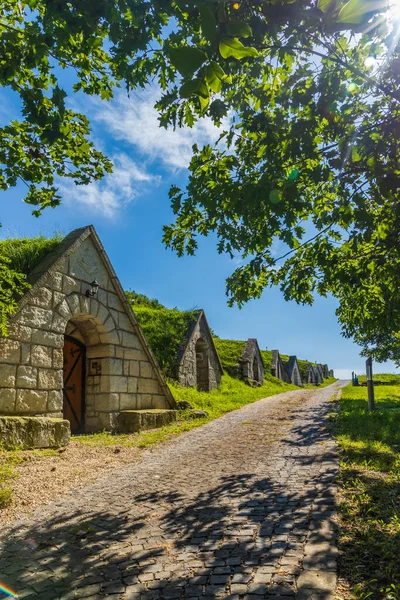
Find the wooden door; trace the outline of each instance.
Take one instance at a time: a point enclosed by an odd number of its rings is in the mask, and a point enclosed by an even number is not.
[[[84,431],[85,402],[85,379],[86,349],[84,345],[79,341],[69,336],[65,336],[64,343],[64,361],[63,414],[64,418],[70,421],[72,432],[77,433]]]

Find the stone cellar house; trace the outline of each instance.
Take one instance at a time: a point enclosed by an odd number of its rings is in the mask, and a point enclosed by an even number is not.
[[[33,269],[28,278],[31,288],[20,301],[17,312],[10,320],[8,338],[0,338],[0,415],[58,418],[68,419],[72,432],[89,432],[120,429],[125,417],[132,411],[161,411],[175,408],[176,404],[124,293],[116,274],[94,228],[88,226],[72,232]],[[208,355],[201,345],[204,338],[204,349],[209,342],[202,331],[196,337],[195,352],[207,359]]]
[[[281,380],[287,383],[291,383],[291,380],[287,372],[286,365],[282,359],[278,350],[272,350],[271,370],[271,374]]]
[[[156,308],[143,307],[134,305],[134,310],[156,357],[165,375],[175,380],[184,387],[191,387],[207,392],[218,387],[224,372],[204,310],[182,311],[175,309],[169,309],[163,306]]]
[[[259,346],[256,338],[249,338],[244,348],[241,356],[239,360],[240,372],[241,377],[246,380],[256,381],[260,385],[262,385],[264,381],[264,365]]]
[[[290,356],[286,364],[286,370],[290,380],[292,384],[293,384],[302,388],[303,384],[300,369],[296,356]]]

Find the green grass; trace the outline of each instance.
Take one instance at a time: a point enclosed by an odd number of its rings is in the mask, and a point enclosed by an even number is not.
[[[222,378],[220,388],[209,392],[200,392],[192,388],[184,388],[173,382],[169,383],[172,392],[177,401],[185,400],[190,402],[194,408],[207,411],[209,417],[197,419],[192,418],[189,411],[181,411],[179,421],[156,430],[146,431],[135,434],[114,434],[107,432],[78,436],[74,438],[76,441],[94,446],[101,445],[122,445],[132,447],[144,447],[164,441],[183,432],[199,426],[226,413],[263,398],[286,391],[294,390],[299,388],[280,381],[268,374],[263,386],[254,388],[247,385],[243,382],[225,374]]]
[[[400,385],[375,387],[376,410],[370,413],[367,408],[367,388],[349,386],[343,389],[337,427],[338,440],[342,451],[339,484],[340,501],[339,508],[341,526],[340,545],[341,549],[340,574],[349,582],[352,598],[400,600],[400,570],[399,566],[400,542]],[[391,381],[394,376],[390,375],[381,380]],[[395,380],[400,384],[400,376]]]

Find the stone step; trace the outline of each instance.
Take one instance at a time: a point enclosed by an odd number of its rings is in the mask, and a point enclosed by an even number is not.
[[[43,448],[60,447],[68,444],[70,437],[70,424],[67,420],[45,417],[0,416],[0,445],[7,449],[24,449]]]
[[[145,409],[141,410],[124,410],[119,413],[119,431],[123,433],[134,433],[142,430],[153,429],[161,427],[177,420],[177,410],[155,409]]]

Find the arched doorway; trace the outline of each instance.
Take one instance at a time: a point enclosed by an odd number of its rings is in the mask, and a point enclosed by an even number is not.
[[[79,340],[66,334],[64,337],[63,362],[63,418],[70,421],[71,432],[76,433],[82,433],[85,429],[85,390],[86,368],[86,346]]]
[[[199,338],[196,343],[195,349],[196,357],[196,365],[197,387],[198,391],[209,391],[209,367],[208,348],[208,344],[201,338]]]

